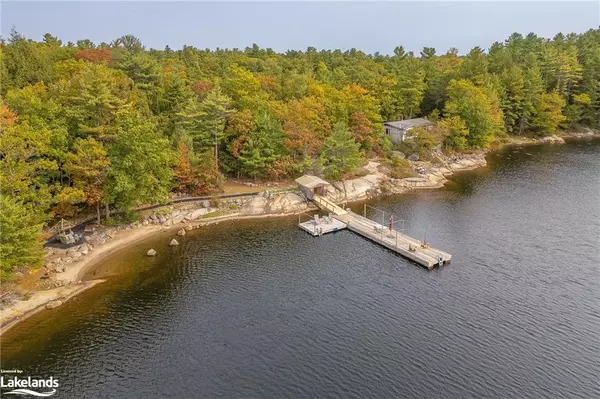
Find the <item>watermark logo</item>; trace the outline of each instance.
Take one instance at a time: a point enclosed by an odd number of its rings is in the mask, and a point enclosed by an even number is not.
[[[37,397],[49,397],[55,395],[59,386],[58,380],[53,377],[45,378],[22,377],[18,375],[7,376],[3,375],[0,378],[0,387],[2,390],[2,395],[32,396]],[[1,374],[21,374],[22,370],[1,370]]]

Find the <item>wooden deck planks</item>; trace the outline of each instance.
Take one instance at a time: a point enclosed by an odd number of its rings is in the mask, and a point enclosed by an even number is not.
[[[374,221],[361,216],[353,212],[347,211],[338,206],[331,201],[317,195],[315,195],[314,203],[320,208],[330,213],[334,219],[346,225],[348,229],[385,247],[429,269],[440,264],[440,258],[443,265],[451,262],[451,255],[438,249],[428,247],[424,249],[421,245],[421,241],[399,232],[395,230],[390,230],[386,227]],[[301,223],[300,227],[310,232]],[[413,251],[409,250],[411,246],[416,249]]]

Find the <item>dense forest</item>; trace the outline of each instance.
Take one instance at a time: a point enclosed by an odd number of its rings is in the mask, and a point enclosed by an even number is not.
[[[434,133],[422,132],[415,140],[417,146],[441,145],[447,152],[485,147],[510,135],[544,135],[579,126],[597,127],[600,122],[600,28],[581,34],[558,34],[552,40],[514,33],[504,42],[494,42],[487,51],[478,47],[461,56],[455,48],[441,54],[426,46],[418,55],[399,46],[390,55],[366,54],[358,50],[316,50],[277,52],[254,45],[242,50],[201,50],[189,45],[180,50],[146,49],[138,38],[128,35],[100,45],[87,40],[66,43],[47,33],[39,43],[14,32],[0,43],[0,177],[2,278],[6,278],[18,267],[41,263],[40,237],[43,225],[54,217],[72,216],[83,210],[118,209],[127,211],[140,204],[164,201],[172,193],[202,194],[217,192],[225,176],[277,180],[311,171],[335,180],[355,170],[364,159],[376,157],[398,164],[393,147],[384,133],[382,122],[423,116],[437,123]]]

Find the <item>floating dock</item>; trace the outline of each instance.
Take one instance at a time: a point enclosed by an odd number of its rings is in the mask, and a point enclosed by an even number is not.
[[[429,269],[450,263],[451,255],[438,249],[432,248],[425,243],[367,218],[350,211],[345,210],[324,197],[314,194],[313,201],[319,208],[329,213],[330,217],[320,218],[299,224],[300,228],[315,236],[346,228],[391,250]]]
[[[321,235],[345,229],[347,226],[347,224],[336,219],[332,217],[327,217],[319,218],[317,214],[313,219],[305,222],[299,223],[299,227],[303,230],[314,236],[321,236]]]

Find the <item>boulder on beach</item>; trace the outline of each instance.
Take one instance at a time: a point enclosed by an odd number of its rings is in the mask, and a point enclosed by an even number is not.
[[[53,309],[58,307],[62,305],[64,303],[60,300],[56,300],[49,302],[46,304],[46,308],[49,309]]]
[[[67,251],[67,256],[71,257],[69,258],[77,259],[81,257],[82,255],[81,253],[74,248],[72,248]]]
[[[175,246],[179,245],[179,243],[176,239],[172,239],[169,245],[171,246]]]
[[[562,137],[555,135],[550,136],[544,137],[538,140],[543,143],[554,144],[563,144],[566,142],[565,141]]]
[[[184,236],[186,234],[186,230],[184,229],[182,229],[178,231],[177,234],[179,236]]]
[[[147,256],[155,256],[157,254],[156,250],[152,249],[151,249],[147,252]]]

